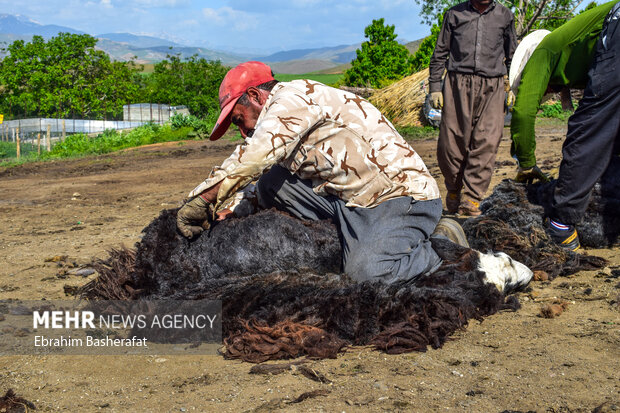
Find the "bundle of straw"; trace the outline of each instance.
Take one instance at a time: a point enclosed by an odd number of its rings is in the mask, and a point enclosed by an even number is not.
[[[424,115],[422,109],[427,93],[429,70],[424,69],[372,94],[369,99],[385,116],[389,118],[394,125],[399,126],[422,126],[424,119]]]

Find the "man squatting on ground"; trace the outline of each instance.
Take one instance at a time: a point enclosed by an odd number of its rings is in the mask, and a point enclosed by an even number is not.
[[[612,158],[620,154],[620,2],[612,1],[580,14],[547,35],[535,32],[527,36],[519,47],[528,47],[534,51],[519,55],[526,57],[520,62],[514,62],[516,75],[511,77],[511,86],[518,91],[511,122],[512,152],[519,162],[518,181],[547,180],[546,175],[536,166],[535,147],[535,119],[543,95],[551,89],[565,86],[579,88],[585,87],[584,94],[574,114],[569,118],[567,135],[562,150],[563,157],[555,186],[546,229],[553,240],[565,248],[576,250],[580,245],[574,225],[582,219],[589,201],[591,190],[606,170]]]
[[[508,72],[516,44],[514,17],[509,9],[491,0],[470,0],[457,5],[446,12],[436,46],[429,65],[429,81],[432,106],[437,109],[442,109],[442,114],[437,152],[438,163],[445,180],[447,190],[446,205],[447,212],[470,216],[480,215],[479,203],[484,197],[490,183],[504,126],[504,109],[505,99],[509,107],[513,102],[515,96],[510,92],[507,97],[503,78]],[[442,77],[445,68],[447,72],[442,91]]]
[[[258,205],[264,208],[274,207],[305,220],[332,219],[339,231],[343,254],[343,271],[358,281],[377,280],[389,283],[409,280],[419,275],[433,272],[442,262],[428,240],[442,216],[441,199],[437,184],[420,157],[375,107],[356,95],[307,80],[280,83],[274,80],[270,67],[258,62],[246,62],[230,70],[221,84],[219,93],[222,112],[209,139],[215,140],[221,137],[232,123],[238,127],[245,140],[220,167],[215,167],[205,181],[190,193],[191,200],[179,210],[177,223],[181,234],[191,237],[201,232],[200,224],[216,211],[225,210],[233,202],[236,213],[242,204],[232,200],[245,188],[245,197],[249,198],[248,184],[258,178],[255,186]],[[461,235],[463,230],[454,222]]]

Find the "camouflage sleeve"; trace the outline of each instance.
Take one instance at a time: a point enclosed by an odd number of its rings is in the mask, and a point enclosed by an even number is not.
[[[237,159],[242,149],[242,145],[238,145],[232,155],[227,159],[223,162],[221,166],[217,166],[213,168],[208,177],[188,194],[188,198],[193,198],[197,196],[216,185],[223,180],[226,176],[226,168],[231,161],[231,159]]]
[[[318,123],[324,118],[321,107],[300,91],[283,88],[273,95],[272,100],[267,102],[267,106],[259,118],[253,136],[247,139],[237,152],[227,159],[221,166],[221,170],[225,172],[225,177],[220,181],[221,185],[217,196],[216,209],[236,192],[243,188],[258,177],[272,166],[282,161],[292,154],[302,138]]]
[[[256,187],[254,184],[250,184],[241,190],[238,191],[225,202],[221,205],[220,210],[227,209],[233,212],[235,217],[244,217],[255,213],[261,209],[258,199]]]

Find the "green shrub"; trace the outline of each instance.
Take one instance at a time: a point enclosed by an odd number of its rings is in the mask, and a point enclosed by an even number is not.
[[[540,106],[540,110],[539,115],[541,117],[551,118],[555,118],[563,120],[567,120],[573,113],[573,111],[563,111],[561,102],[557,102],[553,104],[544,104]]]
[[[20,145],[21,155],[19,162],[16,158],[16,144],[9,142],[0,142],[0,161],[3,166],[12,166],[31,161],[75,157],[87,155],[97,155],[134,147],[156,143],[192,139],[196,134],[192,127],[179,125],[175,128],[169,123],[164,125],[152,124],[147,124],[129,131],[118,131],[110,129],[93,138],[84,134],[78,134],[68,135],[65,140],[54,144],[50,152],[42,148],[41,156],[37,154],[37,146],[29,143]]]
[[[186,126],[181,126],[174,128],[169,124],[161,126],[156,124],[147,124],[126,132],[121,132],[109,129],[96,137],[91,137],[81,134],[69,135],[64,141],[56,143],[52,148],[51,152],[42,154],[41,158],[61,158],[93,154],[103,154],[118,150],[161,142],[182,140],[188,138],[192,129]]]
[[[8,142],[0,142],[0,159],[4,159],[17,156],[16,155],[16,147],[14,143]]]
[[[153,72],[143,78],[144,84],[141,91],[143,95],[142,100],[148,102],[168,103],[172,105],[183,105],[187,106],[191,114],[203,118],[214,112],[219,112],[219,104],[218,93],[220,84],[229,69],[218,61],[209,61],[196,55],[183,59],[178,55],[168,55],[166,59],[154,65]]]
[[[12,142],[4,142],[0,141],[0,159],[16,158],[17,154],[16,144]],[[30,143],[20,143],[20,152],[21,156],[26,158],[37,155],[37,145]],[[43,146],[42,151],[46,150]]]
[[[365,37],[369,40],[362,43],[361,48],[356,50],[356,58],[351,63],[351,67],[345,72],[342,82],[349,86],[355,86],[379,88],[386,86],[410,74],[411,70],[412,57],[406,47],[397,42],[394,25],[386,25],[384,19],[372,20],[372,24],[365,28]]]
[[[443,22],[443,12],[437,16],[437,23],[432,25],[431,31],[431,35],[425,38],[412,58],[412,72],[417,72],[429,67],[431,57],[434,51]]]
[[[204,136],[208,135],[213,127],[215,122],[208,119],[202,119],[192,115],[174,114],[170,119],[170,124],[173,130],[179,129],[185,127],[192,128],[194,132],[198,135]]]

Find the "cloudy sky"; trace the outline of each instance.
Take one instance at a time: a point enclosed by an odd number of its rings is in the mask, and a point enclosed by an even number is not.
[[[419,15],[419,6],[412,0],[202,0],[0,0],[0,9],[3,13],[24,15],[42,24],[54,24],[66,26],[92,34],[115,32],[126,32],[163,37],[189,45],[202,46],[240,52],[255,51],[273,51],[352,44],[363,41],[363,30],[373,19],[384,17],[387,23],[395,25],[400,39],[413,40],[424,37],[430,33],[429,27],[422,24]]]

